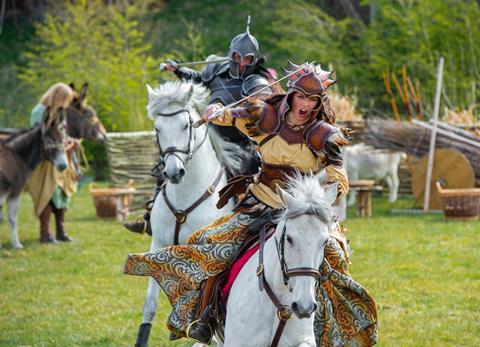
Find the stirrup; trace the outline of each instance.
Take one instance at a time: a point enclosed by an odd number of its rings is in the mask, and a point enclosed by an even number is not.
[[[187,328],[186,333],[186,337],[190,338],[191,339],[200,343],[209,345],[211,342],[213,338],[213,331],[209,323],[204,323],[208,328],[210,332],[210,337],[208,341],[209,342],[202,341],[190,336],[190,331],[193,325],[198,323],[202,320],[201,319],[197,319],[191,323],[190,324]]]

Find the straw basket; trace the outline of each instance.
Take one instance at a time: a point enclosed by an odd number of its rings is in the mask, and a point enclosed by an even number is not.
[[[130,209],[133,199],[133,195],[136,190],[134,186],[134,181],[130,180],[126,188],[96,188],[93,182],[88,186],[95,206],[97,218],[115,218],[119,221],[123,221],[130,211]]]
[[[445,217],[452,220],[476,220],[479,218],[480,210],[480,188],[456,189],[447,189],[443,188],[440,182],[436,182],[436,186],[441,199]]]

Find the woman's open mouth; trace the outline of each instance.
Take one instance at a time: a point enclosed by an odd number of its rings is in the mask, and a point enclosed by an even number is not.
[[[308,110],[303,108],[302,107],[299,111],[299,115],[303,118],[307,116],[308,114]]]

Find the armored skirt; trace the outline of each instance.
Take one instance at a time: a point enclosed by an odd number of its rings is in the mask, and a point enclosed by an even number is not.
[[[151,276],[156,280],[167,296],[173,309],[169,316],[167,326],[171,332],[170,339],[185,337],[187,328],[198,316],[201,283],[209,277],[217,275],[226,269],[246,239],[252,226],[267,213],[275,211],[249,195],[239,205],[234,213],[220,218],[209,225],[193,233],[185,245],[172,246],[141,254],[130,254],[127,258],[124,270],[126,274],[145,276]],[[315,317],[315,331],[318,346],[369,346],[375,344],[377,337],[377,315],[374,301],[364,288],[350,278],[348,273],[346,252],[339,239],[333,234],[325,247],[325,258],[328,262],[324,262],[321,271],[329,277],[317,288],[319,308]]]

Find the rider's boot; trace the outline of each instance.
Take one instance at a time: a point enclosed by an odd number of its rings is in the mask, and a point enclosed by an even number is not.
[[[123,224],[126,229],[133,232],[142,234],[146,233],[151,236],[152,234],[150,219],[151,210],[153,206],[154,202],[162,187],[163,187],[164,181],[163,179],[157,177],[156,186],[153,199],[147,202],[145,205],[146,212],[142,215],[139,216],[133,221],[126,222]]]
[[[209,344],[213,336],[213,332],[210,324],[212,319],[211,314],[211,310],[210,306],[207,306],[202,313],[198,320],[192,323],[189,328],[187,332],[187,337],[188,337],[197,341],[204,344]]]
[[[52,211],[52,207],[50,201],[42,212],[39,217],[40,221],[40,243],[58,243],[52,236],[50,233],[49,226],[50,222],[50,218]]]
[[[209,344],[213,336],[213,332],[211,324],[213,317],[211,307],[209,304],[211,296],[217,280],[219,276],[213,276],[204,281],[204,285],[202,291],[202,295],[199,308],[200,315],[198,320],[191,323],[187,331],[187,337],[191,338],[197,341],[205,344]]]
[[[146,233],[151,236],[152,232],[150,222],[150,214],[151,206],[154,204],[148,204],[150,205],[146,205],[146,207],[147,211],[142,215],[138,216],[134,221],[130,221],[123,223],[124,227],[130,231],[141,234]]]
[[[54,207],[53,210],[55,216],[56,226],[56,239],[57,241],[66,242],[74,241],[74,239],[69,236],[65,231],[64,226],[66,209],[58,209]]]

